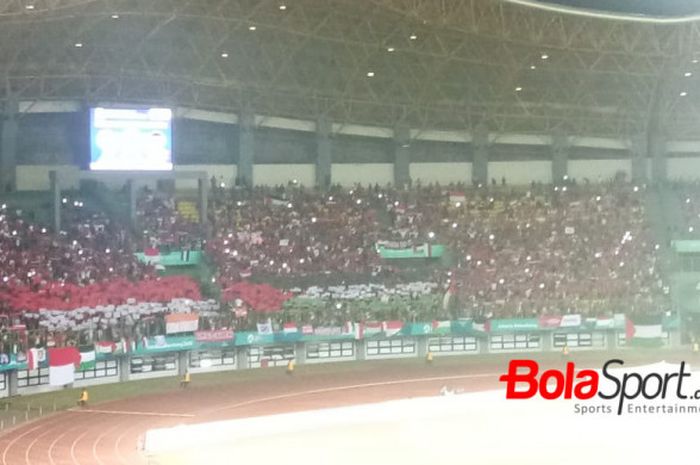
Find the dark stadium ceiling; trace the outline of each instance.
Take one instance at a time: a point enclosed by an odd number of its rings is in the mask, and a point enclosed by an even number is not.
[[[700,35],[697,21],[668,24],[610,20],[557,13],[495,0],[4,0],[0,2],[0,74],[5,79],[0,95],[20,100],[46,99],[156,103],[237,112],[248,109],[258,114],[314,119],[325,117],[335,122],[419,128],[470,130],[482,122],[495,132],[548,133],[560,129],[575,135],[626,137],[659,125],[670,137],[693,138],[700,134],[700,65]]]

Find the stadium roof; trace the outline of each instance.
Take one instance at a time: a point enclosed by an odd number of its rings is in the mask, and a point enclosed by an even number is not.
[[[700,127],[700,63],[700,36],[697,21],[630,21],[532,8],[519,1],[475,0],[3,0],[0,7],[0,97],[27,100],[73,99],[90,102],[136,102],[176,105],[228,112],[250,110],[260,114],[316,120],[324,117],[335,122],[436,129],[469,130],[482,123],[495,132],[550,133],[559,129],[572,134],[621,137],[642,133],[657,125],[671,137],[691,139]]]

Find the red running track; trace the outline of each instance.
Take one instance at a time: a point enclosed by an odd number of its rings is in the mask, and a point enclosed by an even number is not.
[[[240,381],[225,385],[198,387],[196,375],[190,389],[94,405],[89,408],[58,413],[9,431],[0,437],[0,465],[146,465],[146,458],[139,450],[139,442],[147,430],[154,428],[235,418],[383,401],[393,399],[436,395],[442,385],[472,391],[498,387],[498,372],[504,367],[488,366],[399,366],[390,362],[383,362],[356,370],[327,371],[322,373],[306,372],[302,368],[291,377],[276,369],[269,371],[265,379]]]

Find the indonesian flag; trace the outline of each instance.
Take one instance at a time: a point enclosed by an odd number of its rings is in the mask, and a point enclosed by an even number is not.
[[[457,293],[457,289],[456,280],[452,279],[450,282],[449,286],[443,297],[442,306],[444,311],[448,309],[452,299]]]
[[[99,341],[95,343],[95,349],[96,353],[107,354],[111,354],[117,351],[117,344],[113,342],[109,341]]]
[[[46,357],[46,353],[45,349],[41,348],[31,348],[27,353],[27,370],[35,370],[39,367],[39,363],[45,361]]]
[[[76,366],[80,366],[81,358],[79,350],[75,347],[65,347],[63,348],[52,348],[48,349],[49,370],[49,384],[52,386],[63,386],[74,383],[75,378],[75,372]]]
[[[296,323],[292,322],[288,322],[283,324],[283,332],[286,334],[297,333],[298,329]]]
[[[166,315],[166,334],[189,332],[197,331],[198,327],[199,317],[199,313],[175,313]]]
[[[382,329],[387,337],[391,337],[397,334],[403,327],[403,322],[398,320],[394,320],[390,321],[384,321],[382,324]]]
[[[159,249],[155,248],[145,248],[144,251],[144,259],[147,264],[156,264],[160,262],[160,253]]]

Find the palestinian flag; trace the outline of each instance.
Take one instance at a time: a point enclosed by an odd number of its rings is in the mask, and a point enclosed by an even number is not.
[[[451,321],[438,321],[436,320],[432,322],[432,333],[435,334],[445,335],[451,333],[452,326]]]
[[[52,386],[63,386],[74,383],[76,366],[80,365],[81,358],[79,350],[74,347],[64,347],[62,348],[52,348],[48,349],[49,372],[49,384]]]
[[[80,363],[79,370],[83,371],[95,368],[96,358],[96,352],[94,347],[85,347],[80,349]]]
[[[631,345],[650,347],[659,347],[663,345],[663,330],[661,317],[651,317],[647,318],[642,318],[637,321],[633,321],[627,318],[626,331],[626,336],[627,342]]]

